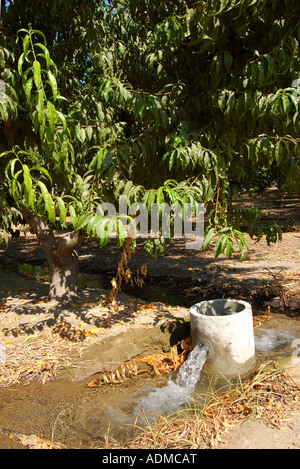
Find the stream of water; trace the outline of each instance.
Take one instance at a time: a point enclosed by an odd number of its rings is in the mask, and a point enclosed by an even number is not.
[[[156,388],[138,399],[135,410],[137,414],[144,413],[149,413],[168,414],[174,412],[181,406],[189,403],[194,392],[197,384],[200,379],[202,369],[207,359],[208,349],[202,345],[197,345],[190,353],[187,360],[185,362],[180,368],[175,381],[171,377],[163,388]]]

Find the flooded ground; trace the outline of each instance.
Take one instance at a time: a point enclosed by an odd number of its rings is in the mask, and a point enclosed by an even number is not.
[[[67,374],[63,374],[54,381],[43,384],[35,383],[27,386],[17,385],[1,389],[0,420],[0,447],[5,448],[19,445],[8,437],[13,434],[37,435],[42,438],[65,445],[70,448],[80,448],[103,447],[106,435],[121,442],[133,436],[133,426],[137,417],[146,411],[146,416],[138,419],[139,425],[151,417],[151,412],[163,412],[167,414],[176,410],[170,401],[170,380],[175,381],[175,376],[165,375],[160,377],[147,375],[133,377],[121,384],[109,384],[93,389],[84,387],[87,379],[79,381],[70,380]],[[300,337],[300,323],[295,321],[284,314],[273,315],[267,323],[255,330],[257,359],[258,363],[271,359],[275,359],[286,365],[291,363],[292,355],[295,350],[292,345],[294,340]],[[195,393],[207,393],[211,385],[215,389],[226,385],[226,380],[211,376],[204,364]],[[157,392],[165,388],[167,392]]]
[[[101,447],[104,443],[105,435],[110,435],[120,441],[132,436],[132,427],[134,420],[131,415],[126,415],[126,410],[132,403],[132,395],[151,383],[159,384],[159,380],[138,377],[125,384],[111,385],[95,389],[85,388],[83,382],[71,382],[57,380],[44,385],[34,384],[27,386],[15,386],[11,388],[1,390],[1,400],[0,423],[2,438],[2,447],[5,447],[4,433],[13,434],[37,435],[41,438],[61,443],[71,448],[82,448]]]

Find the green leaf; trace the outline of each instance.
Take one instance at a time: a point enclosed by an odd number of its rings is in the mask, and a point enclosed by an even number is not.
[[[251,71],[251,75],[250,76],[251,78],[251,82],[253,89],[257,84],[259,76],[259,68],[257,63],[255,62],[251,62],[250,65]]]
[[[232,255],[234,252],[234,244],[231,238],[228,238],[227,243],[226,253],[226,257],[229,259]]]
[[[76,213],[74,206],[70,204],[68,208],[69,208],[69,211],[71,219],[72,224],[76,223],[77,214]],[[70,196],[68,196],[72,201],[76,203],[77,202],[76,199]]]
[[[164,203],[165,202],[163,190],[165,189],[162,187],[160,187],[157,191],[157,196],[156,194],[157,199],[157,203],[160,204]]]
[[[283,109],[283,111],[286,115],[289,111],[289,99],[287,95],[283,94],[281,97]]]
[[[39,62],[36,59],[33,63],[34,80],[36,88],[39,90],[42,86],[41,70],[41,66]]]
[[[22,75],[23,71],[23,64],[25,59],[25,55],[23,52],[19,58],[18,63],[18,69],[19,75]]]
[[[50,130],[53,135],[55,131],[56,121],[56,111],[55,107],[51,101],[47,101],[47,113],[49,125]]]
[[[223,234],[224,235],[221,235],[217,241],[215,248],[214,259],[217,260],[220,254],[223,253],[223,252],[225,248],[227,239],[227,235]]]
[[[129,196],[132,186],[132,181],[127,181],[124,188],[123,193],[123,195]]]
[[[11,180],[11,177],[14,178],[14,171],[15,165],[18,161],[19,163],[19,158],[12,158],[14,159],[10,160],[6,166],[5,171],[5,177],[9,180]],[[5,152],[0,155],[6,156],[8,152]]]
[[[38,114],[38,121],[40,126],[43,127],[45,123],[44,108],[44,92],[42,88],[38,91],[38,100],[36,108],[37,108]]]
[[[42,31],[38,30],[30,30],[30,34],[32,35],[36,34],[34,35],[40,35],[42,37],[45,44],[47,43],[46,37],[44,33]]]
[[[20,198],[21,194],[21,188],[20,184],[17,180],[18,175],[22,173],[22,170],[20,170],[12,180],[11,185],[11,192],[14,199],[17,200]]]
[[[236,99],[235,92],[231,91],[230,94],[229,98],[227,102],[226,108],[224,112],[225,114],[230,115],[235,107]]]
[[[121,247],[124,243],[125,240],[127,236],[127,233],[125,228],[126,224],[124,225],[120,217],[117,217],[116,222],[116,231],[119,239],[118,246],[119,247]],[[129,217],[124,217],[127,218]]]
[[[112,91],[112,85],[110,80],[108,79],[100,85],[99,92],[101,97],[104,99],[105,103],[108,103],[111,91]]]
[[[155,202],[156,196],[156,191],[153,189],[151,189],[146,195],[146,200],[145,202],[147,206],[148,212],[152,211],[151,210],[151,207],[154,202]]]
[[[52,73],[49,69],[47,73],[48,79],[47,83],[49,83],[51,87],[52,91],[52,94],[53,100],[55,103],[58,97],[58,88],[56,79],[53,73]]]
[[[89,222],[93,215],[92,214],[86,215],[88,214],[82,214],[75,218],[74,221],[72,220],[74,230],[77,231],[81,230],[82,229],[87,226]]]
[[[244,244],[241,239],[237,237],[236,240],[239,246],[240,252],[241,253],[240,260],[242,261],[244,258]]]
[[[264,83],[265,77],[265,72],[263,63],[262,62],[258,64],[259,68],[259,80],[258,85],[260,86]]]
[[[63,227],[67,227],[66,226],[67,208],[64,202],[60,197],[56,197],[56,201],[59,208],[59,213],[60,221]]]
[[[226,68],[226,72],[227,70],[228,72],[231,67],[233,62],[233,58],[231,54],[229,52],[225,51],[224,54],[224,64]]]
[[[50,55],[49,51],[45,45],[41,43],[35,43],[35,47],[40,47],[43,51],[45,53],[37,55],[41,56],[45,58],[46,66],[47,71],[50,67],[51,63]]]
[[[45,211],[48,215],[48,219],[50,223],[55,224],[55,217],[56,213],[55,212],[55,205],[54,201],[49,193],[47,188],[43,182],[39,181],[37,183],[41,190],[41,197],[44,201],[45,207]]]
[[[61,120],[63,126],[63,130],[66,131],[67,131],[67,123],[65,115],[61,112],[57,110],[56,109],[56,113],[57,117]]]
[[[24,89],[27,101],[28,104],[31,105],[32,97],[31,98],[31,93],[33,85],[33,77],[30,77],[28,81],[26,83],[24,87]]]
[[[208,232],[206,236],[205,235],[205,240],[204,240],[202,248],[203,248],[203,251],[206,251],[208,248],[210,244],[217,234],[214,228],[211,228]]]
[[[24,185],[25,193],[26,205],[29,207],[31,207],[32,203],[32,179],[30,173],[29,167],[25,164],[22,165],[23,173]]]
[[[37,165],[31,168],[31,171],[35,171],[34,170],[41,172],[46,175],[49,180],[51,185],[52,185],[52,179],[47,169],[41,166]]]
[[[23,47],[24,55],[26,56],[29,50],[30,44],[30,36],[27,34],[24,38],[23,43]]]
[[[174,165],[176,154],[177,156],[177,150],[173,150],[170,155],[169,162],[169,171],[171,171]]]

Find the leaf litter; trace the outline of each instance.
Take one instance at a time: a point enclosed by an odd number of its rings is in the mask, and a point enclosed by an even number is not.
[[[223,441],[228,430],[237,424],[250,418],[263,421],[266,425],[272,428],[281,428],[291,420],[293,414],[300,411],[300,387],[288,373],[280,368],[277,362],[271,361],[260,366],[256,373],[253,377],[222,392],[217,392],[210,394],[201,394],[194,397],[194,405],[179,411],[167,417],[160,416],[154,425],[147,420],[147,415],[143,416],[147,425],[143,428],[139,426],[135,428],[137,434],[131,441],[126,444],[126,449],[161,449],[200,449],[213,448]],[[107,439],[106,447],[112,448],[112,443]]]

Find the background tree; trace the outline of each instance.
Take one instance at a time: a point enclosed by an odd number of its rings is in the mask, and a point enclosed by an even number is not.
[[[59,298],[70,297],[76,292],[78,264],[75,249],[88,237],[98,238],[102,246],[108,241],[112,231],[116,227],[122,245],[125,235],[121,219],[116,215],[115,224],[96,212],[99,202],[110,201],[118,207],[119,196],[126,195],[129,203],[144,202],[150,210],[153,202],[204,203],[208,220],[204,250],[214,241],[216,258],[222,251],[230,257],[237,245],[243,254],[245,239],[240,228],[242,221],[251,236],[259,238],[265,234],[268,242],[275,242],[282,234],[276,223],[266,227],[259,225],[259,211],[253,207],[241,212],[233,208],[232,199],[241,191],[250,191],[256,181],[250,175],[272,173],[272,182],[300,195],[299,146],[299,100],[293,85],[299,76],[300,4],[295,0],[213,0],[208,2],[181,0],[161,2],[146,0],[101,1],[79,0],[64,2],[60,0],[23,2],[16,0],[10,3],[2,28],[0,56],[1,78],[6,84],[5,100],[0,100],[1,157],[0,162],[1,180],[0,184],[2,227],[6,230],[15,217],[23,217],[36,234],[49,262],[51,279],[50,296]],[[169,241],[162,238],[143,243],[152,256],[164,250]],[[67,215],[71,217],[73,231],[62,238],[54,235],[53,228],[66,228]]]

